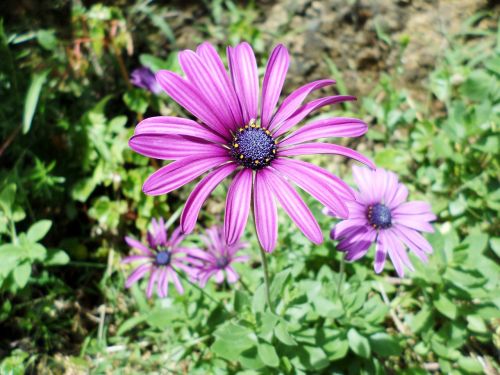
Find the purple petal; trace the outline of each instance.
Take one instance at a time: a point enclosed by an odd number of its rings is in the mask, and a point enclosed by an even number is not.
[[[167,279],[167,275],[166,270],[163,266],[159,271],[159,274],[157,284],[157,292],[159,297],[162,298],[166,297],[165,279]],[[167,282],[168,284],[168,279]]]
[[[273,162],[273,168],[283,174],[329,209],[340,217],[343,218],[348,218],[349,212],[345,202],[341,200],[333,189],[322,178],[318,178],[318,174],[314,172],[314,170],[308,168],[299,163],[295,163],[292,159],[279,158]]]
[[[234,88],[232,83],[230,80],[224,65],[215,48],[209,42],[204,42],[197,48],[196,52],[201,58],[201,59],[206,66],[217,85],[221,93],[225,103],[227,104],[232,115],[234,125],[240,126],[244,125],[241,108]]]
[[[129,141],[129,145],[135,152],[148,157],[164,160],[177,160],[195,155],[214,156],[228,153],[221,146],[214,144],[187,138],[180,136],[168,136],[152,134],[143,134],[133,136]]]
[[[339,239],[345,237],[353,236],[358,232],[362,233],[366,232],[371,228],[367,226],[366,220],[354,219],[347,219],[349,220],[344,220],[336,224],[333,230],[333,239]]]
[[[321,230],[316,220],[308,207],[300,196],[290,184],[285,179],[275,172],[269,171],[266,169],[265,179],[267,184],[272,190],[277,200],[278,200],[285,211],[309,240],[318,245],[322,243],[323,237]]]
[[[399,277],[404,277],[404,265],[398,254],[397,250],[398,246],[397,244],[393,242],[393,238],[389,230],[380,231],[379,236],[381,236],[384,243],[386,243],[386,249],[397,273]]]
[[[421,234],[416,231],[412,229],[407,228],[403,226],[396,225],[392,227],[398,232],[398,233],[405,241],[410,249],[417,248],[428,254],[431,254],[433,250],[431,245]],[[411,247],[410,245],[411,242]]]
[[[360,166],[352,165],[352,172],[354,180],[360,192],[359,197],[362,203],[366,205],[372,205],[376,203],[381,203],[380,199],[376,198],[376,190],[374,187],[374,174],[370,169]]]
[[[254,218],[258,239],[263,249],[267,252],[272,252],[276,246],[278,230],[278,225],[277,208],[275,200],[272,193],[268,188],[265,175],[266,171],[265,169],[257,171],[254,184]]]
[[[377,274],[381,272],[383,270],[385,263],[387,252],[385,245],[382,239],[383,236],[379,235],[376,243],[375,258],[374,269]]]
[[[409,258],[406,250],[403,244],[396,234],[396,233],[392,228],[387,230],[387,235],[391,238],[396,254],[406,267],[412,271],[414,271],[414,268]]]
[[[181,225],[184,232],[191,233],[195,226],[199,212],[204,202],[216,187],[236,169],[237,166],[234,162],[220,167],[203,178],[193,190],[187,200],[181,215]]]
[[[415,231],[398,225],[392,227],[392,229],[395,233],[408,247],[412,252],[424,262],[428,262],[428,258],[426,252],[432,252],[432,248],[425,238]],[[412,232],[411,236],[408,236],[405,231]],[[423,245],[423,248],[418,245]]]
[[[156,77],[158,82],[169,96],[175,101],[219,134],[229,139],[230,134],[224,123],[215,113],[195,86],[191,83],[185,80],[177,74],[166,70],[162,70],[157,73]]]
[[[269,127],[270,130],[280,126],[282,122],[291,116],[299,107],[308,95],[312,92],[319,89],[329,85],[335,84],[334,80],[327,79],[323,79],[309,83],[297,89],[287,96],[277,111],[270,124]]]
[[[129,288],[140,279],[149,271],[153,268],[152,264],[148,263],[141,265],[135,269],[132,273],[127,279],[125,285],[126,288]]]
[[[173,282],[175,287],[180,295],[184,294],[184,289],[175,270],[170,267],[168,267],[167,270],[167,272],[171,281]]]
[[[130,237],[126,236],[125,239],[126,243],[131,247],[139,250],[143,252],[144,254],[148,255],[152,255],[152,254],[151,250],[144,245],[138,241]]]
[[[343,240],[338,244],[337,248],[341,251],[345,249],[347,252],[345,259],[350,262],[353,262],[363,257],[367,252],[371,245],[375,239],[376,235],[376,231],[366,231],[368,232],[358,234],[350,238]]]
[[[228,47],[227,52],[228,62],[234,87],[238,97],[243,113],[243,123],[248,124],[251,119],[256,119],[258,115],[259,91],[259,80],[256,60],[252,49],[248,43],[244,42],[234,48]]]
[[[147,298],[151,298],[155,283],[158,276],[160,270],[157,268],[156,268],[152,271],[148,284],[146,294]]]
[[[432,233],[434,232],[434,227],[433,229],[432,225],[428,223],[436,218],[434,214],[429,214],[425,215],[394,215],[392,219],[393,224],[397,224],[402,225],[406,227],[420,231]]]
[[[212,263],[216,261],[216,258],[210,253],[206,251],[199,249],[189,248],[191,249],[185,249],[188,250],[188,255],[204,260],[205,260]]]
[[[371,167],[372,168],[376,168],[372,161],[361,154],[351,149],[346,147],[333,144],[325,143],[306,143],[304,144],[294,145],[284,150],[279,150],[279,156],[294,156],[303,155],[326,154],[333,154],[342,155],[354,159]]]
[[[225,268],[226,276],[227,274],[227,279],[228,283],[236,283],[234,282],[238,281],[239,277],[235,270],[230,266],[229,266]]]
[[[432,209],[431,205],[427,202],[423,201],[412,201],[410,202],[403,203],[398,206],[391,211],[395,214],[411,215],[416,214],[427,214],[432,213]]]
[[[386,201],[386,205],[390,208],[393,208],[398,206],[406,200],[408,196],[408,190],[405,185],[399,183],[393,193],[392,196],[387,197]]]
[[[161,135],[179,135],[195,137],[200,139],[217,143],[226,143],[226,140],[206,126],[198,123],[192,120],[182,118],[167,116],[157,116],[148,118],[140,122],[136,127],[134,131],[134,135],[145,134],[152,135],[156,134]]]
[[[289,64],[289,57],[288,52],[284,45],[279,44],[273,50],[267,64],[263,81],[262,94],[261,123],[262,127],[268,127],[269,124],[280,95],[286,76]]]
[[[225,238],[228,245],[232,245],[239,240],[245,228],[247,223],[250,205],[252,186],[252,180],[253,174],[252,170],[248,168],[245,168],[236,174],[231,185],[230,186],[227,194],[224,227]]]
[[[356,100],[356,97],[352,96],[337,95],[339,96],[331,96],[318,99],[312,101],[306,104],[300,108],[279,127],[274,133],[274,137],[277,137],[285,133],[294,126],[296,125],[312,112],[324,106],[343,102]]]
[[[198,91],[208,104],[217,117],[224,125],[228,129],[235,129],[236,122],[232,115],[229,104],[226,100],[225,96],[214,75],[209,69],[207,63],[201,60],[199,56],[194,52],[190,50],[179,51],[178,57],[181,68],[185,73],[190,83],[196,87]]]
[[[287,138],[280,142],[280,146],[295,144],[320,139],[318,138],[341,137],[356,137],[365,134],[368,129],[367,124],[360,120],[352,118],[330,118],[313,122],[305,125],[293,133]]]
[[[228,157],[209,157],[200,159],[200,156],[194,156],[175,161],[161,168],[150,176],[148,178],[144,184],[143,189],[144,192],[149,195],[160,195],[165,194],[182,186],[190,182],[209,170],[215,167],[219,166],[228,161]]]
[[[224,280],[224,274],[222,270],[218,270],[215,274],[215,279],[216,283],[221,284]]]

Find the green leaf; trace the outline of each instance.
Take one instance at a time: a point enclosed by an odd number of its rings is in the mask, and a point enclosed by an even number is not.
[[[24,263],[19,264],[14,270],[13,274],[14,280],[19,288],[24,288],[24,287],[27,283],[31,274],[31,266],[32,265],[27,262],[22,262]]]
[[[353,351],[355,353],[361,357],[365,358],[369,358],[371,353],[370,344],[367,338],[358,333],[356,329],[352,328],[348,331],[347,335],[349,346]]]
[[[44,238],[50,229],[52,225],[52,221],[48,220],[41,220],[32,225],[29,229],[27,233],[27,237],[29,241],[33,243],[37,242],[43,238]]]
[[[279,365],[279,358],[273,346],[267,343],[263,342],[262,342],[258,344],[257,349],[258,354],[263,363],[271,367],[278,367]]]
[[[273,279],[270,286],[270,296],[272,301],[274,301],[281,298],[282,292],[291,273],[291,269],[285,269],[276,274]]]
[[[230,322],[219,327],[214,333],[216,339],[211,348],[213,352],[223,358],[233,361],[237,360],[238,356],[244,351],[256,345],[257,341],[254,333],[249,329],[241,325],[231,322]]]
[[[317,296],[313,301],[314,306],[316,311],[320,316],[334,319],[338,318],[344,314],[344,310],[342,304],[338,301],[334,302],[321,296]]]
[[[325,344],[323,348],[327,354],[330,361],[335,361],[343,358],[346,356],[349,349],[349,342],[343,337],[339,337]]]
[[[36,35],[38,43],[45,49],[48,50],[54,50],[57,45],[57,38],[56,38],[54,30],[39,30]]]
[[[397,340],[392,336],[386,333],[380,332],[374,334],[369,337],[370,345],[374,352],[380,355],[385,357],[390,356],[398,356],[401,354],[402,350]]]
[[[128,319],[123,322],[119,328],[117,332],[117,336],[121,336],[122,335],[126,332],[132,329],[139,324],[146,320],[147,315],[139,315]]]
[[[7,216],[10,217],[12,212],[12,207],[14,203],[15,199],[16,189],[17,189],[15,184],[9,184],[4,188],[0,194],[0,206]]]
[[[261,284],[256,290],[253,297],[252,302],[252,309],[254,313],[261,312],[265,311],[266,301],[266,291],[265,284]]]
[[[489,332],[488,328],[485,323],[483,319],[481,317],[474,315],[470,315],[466,317],[468,323],[467,328],[471,331],[482,334],[485,334]]]
[[[291,335],[290,335],[284,322],[279,322],[274,329],[274,333],[277,339],[283,343],[283,344],[291,346],[297,345],[297,343]]]
[[[17,265],[19,261],[23,258],[25,254],[23,249],[19,246],[12,244],[6,244],[0,246],[0,276],[5,278]]]
[[[475,358],[463,356],[461,356],[458,361],[458,366],[464,370],[469,373],[478,374],[482,374],[483,372],[483,368],[480,362]]]
[[[36,73],[33,75],[31,83],[26,96],[23,115],[23,134],[26,134],[30,129],[32,122],[37,106],[41,90],[45,82],[49,72],[45,71],[41,73]]]
[[[124,94],[123,99],[128,108],[133,111],[142,114],[146,111],[149,104],[147,99],[146,92],[143,90],[137,89],[133,89]]]
[[[66,252],[62,250],[58,249],[49,249],[48,252],[46,260],[44,262],[45,265],[49,266],[64,265],[68,263],[69,263],[70,259]]]
[[[453,320],[457,317],[457,309],[456,305],[441,293],[438,298],[438,299],[433,301],[433,303],[437,310],[444,315],[449,318]]]

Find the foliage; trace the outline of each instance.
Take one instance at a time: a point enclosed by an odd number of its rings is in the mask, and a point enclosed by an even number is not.
[[[271,295],[276,311],[267,309],[256,238],[249,226],[245,239],[251,243],[252,263],[237,266],[244,283],[218,287],[211,283],[203,292],[185,280],[186,295],[146,301],[142,284],[124,290],[124,279],[130,269],[118,263],[127,250],[122,236],[144,234],[150,218],[162,216],[175,221],[189,188],[161,197],[146,197],[141,190],[142,183],[160,164],[130,152],[127,142],[137,121],[152,114],[186,115],[164,95],[156,96],[130,86],[127,71],[141,64],[151,68],[177,70],[176,56],[179,49],[177,31],[169,23],[169,8],[140,1],[126,9],[97,3],[89,8],[72,4],[70,19],[47,27],[34,24],[14,25],[0,22],[0,265],[0,373],[40,372],[138,372],[279,374],[332,373],[367,374],[403,373],[418,374],[437,368],[443,373],[466,374],[498,371],[500,288],[500,248],[498,212],[500,208],[498,126],[500,118],[499,29],[477,27],[479,21],[490,16],[482,13],[467,21],[460,35],[450,36],[450,45],[428,78],[422,99],[392,75],[383,75],[374,90],[356,107],[347,107],[373,124],[363,143],[378,165],[396,171],[407,185],[413,198],[429,200],[439,217],[435,233],[428,237],[435,250],[427,266],[415,261],[416,271],[403,280],[392,277],[391,268],[378,275],[373,272],[371,256],[355,264],[345,264],[333,241],[314,247],[283,217],[280,222],[278,250],[269,258],[272,276]],[[203,37],[223,44],[247,39],[255,46],[262,61],[268,48],[257,23],[259,9],[253,2],[241,7],[230,1],[206,2],[205,21],[196,27]],[[201,214],[199,229],[219,221],[225,193],[219,188]],[[326,235],[334,223],[315,202],[310,204]],[[349,181],[349,166],[325,162],[332,171],[335,167]],[[381,38],[393,48],[405,48],[405,42],[398,46],[377,26]],[[56,3],[51,10],[56,16],[63,12]],[[331,58],[326,65],[339,74]],[[199,242],[196,233],[188,240]]]

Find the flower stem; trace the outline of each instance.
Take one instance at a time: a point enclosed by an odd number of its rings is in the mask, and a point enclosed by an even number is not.
[[[337,294],[340,299],[340,294],[342,287],[345,271],[345,254],[342,254],[341,261],[340,259],[339,274],[339,278],[337,288]]]
[[[259,244],[260,252],[261,256],[264,274],[264,279],[266,290],[266,297],[267,303],[272,314],[274,311],[270,296],[270,285],[267,260],[266,255],[266,254],[259,242]]]

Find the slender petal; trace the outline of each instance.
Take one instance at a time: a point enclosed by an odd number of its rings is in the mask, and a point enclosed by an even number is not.
[[[347,147],[341,146],[335,144],[323,143],[306,143],[304,144],[294,145],[288,148],[283,150],[279,150],[279,156],[294,156],[316,154],[336,154],[345,156],[356,160],[367,165],[372,168],[376,168],[372,161],[361,154]]]
[[[157,268],[154,268],[151,274],[148,284],[146,292],[147,298],[151,298],[156,280],[158,277],[159,271],[161,271]]]
[[[377,274],[381,272],[383,270],[385,263],[387,252],[385,245],[382,239],[382,236],[378,236],[376,241],[375,258],[374,269]]]
[[[173,282],[175,287],[180,295],[184,294],[184,289],[178,277],[176,272],[170,267],[168,267],[167,270],[167,272],[171,281]]]
[[[280,96],[285,79],[289,64],[289,57],[288,52],[285,46],[279,43],[274,49],[269,58],[266,68],[266,70],[263,81],[262,94],[261,123],[263,127],[268,127],[272,117],[275,108]]]
[[[283,174],[308,193],[332,211],[342,218],[348,218],[349,212],[345,202],[341,200],[333,189],[329,186],[325,180],[318,178],[318,174],[299,163],[295,163],[292,159],[279,158],[273,162],[273,168]]]
[[[208,197],[217,186],[236,169],[237,165],[234,163],[230,163],[219,168],[210,173],[199,182],[190,195],[187,200],[181,215],[181,225],[185,233],[190,233],[194,229],[199,212],[203,204]]]
[[[150,256],[140,255],[133,255],[131,256],[125,257],[121,262],[122,264],[126,264],[139,261],[143,261],[151,259],[151,257]]]
[[[329,85],[335,84],[335,80],[326,79],[315,81],[302,86],[294,91],[287,97],[285,99],[277,111],[270,124],[269,127],[270,130],[280,126],[282,122],[291,116],[299,107],[308,95],[312,92],[319,89]]]
[[[238,97],[243,113],[243,123],[248,124],[251,119],[256,119],[258,115],[259,93],[259,80],[256,60],[252,49],[248,43],[244,42],[234,48],[228,47],[227,52],[228,58],[228,62],[234,87]]]
[[[241,108],[233,85],[229,77],[222,61],[214,47],[209,42],[204,42],[197,48],[196,52],[201,58],[201,59],[206,65],[221,92],[225,102],[228,106],[232,116],[235,126],[240,126],[244,125]]]
[[[148,118],[139,123],[134,130],[134,135],[145,134],[151,135],[155,134],[160,135],[176,135],[189,136],[208,141],[218,143],[225,143],[226,140],[206,126],[189,119],[167,116],[158,116],[154,117]]]
[[[280,142],[280,146],[295,144],[320,139],[318,138],[341,137],[356,137],[365,134],[368,129],[367,124],[360,120],[352,118],[327,118],[307,124],[291,134],[289,137]]]
[[[227,281],[230,283],[235,283],[237,280],[238,282],[239,277],[235,270],[230,266],[229,266],[225,269],[227,277]]]
[[[234,129],[236,121],[231,112],[230,103],[227,102],[223,88],[219,85],[215,75],[209,69],[209,64],[201,59],[196,53],[190,50],[185,50],[178,53],[179,62],[182,69],[185,73],[190,83],[194,85],[216,115],[221,121],[227,129]]]
[[[157,80],[167,94],[171,96],[173,100],[183,107],[223,137],[229,137],[229,130],[218,116],[193,84],[185,80],[177,74],[166,70],[161,70],[156,75]]]
[[[149,195],[159,195],[166,194],[190,182],[198,177],[212,168],[219,166],[228,161],[228,157],[220,156],[215,157],[201,158],[197,155],[173,162],[168,165],[161,168],[150,176],[148,178],[144,184],[143,189],[144,192]]]
[[[281,126],[274,130],[274,136],[277,137],[285,133],[294,126],[296,125],[312,112],[324,106],[343,102],[348,101],[353,101],[357,99],[353,96],[349,96],[339,95],[337,96],[331,96],[318,99],[312,101],[304,105],[297,110],[293,115],[283,122]]]
[[[393,224],[397,224],[402,225],[406,227],[420,231],[432,233],[434,232],[433,226],[427,222],[436,217],[432,214],[431,214],[423,219],[418,219],[418,215],[414,215],[396,216],[393,219]]]
[[[152,254],[151,250],[144,245],[138,241],[130,237],[126,236],[125,239],[126,242],[130,247],[135,248],[141,251],[145,254],[148,255],[152,255]]]
[[[320,228],[316,220],[308,207],[300,196],[287,181],[276,173],[265,170],[265,176],[267,184],[272,190],[276,198],[290,217],[309,240],[316,244],[321,244],[323,240],[323,236]]]
[[[261,170],[256,173],[254,185],[254,204],[255,222],[258,239],[263,248],[267,252],[272,252],[276,246],[278,231],[278,227],[277,206],[273,194],[268,188],[265,173],[266,175],[266,170]]]
[[[392,213],[396,215],[400,214],[402,215],[406,215],[427,214],[432,213],[432,209],[431,205],[427,202],[421,201],[412,201],[406,202],[401,204],[392,210]]]
[[[132,273],[127,279],[125,285],[126,288],[129,288],[140,279],[144,276],[144,274],[151,270],[153,266],[149,263],[145,264],[143,264],[136,268]]]
[[[253,174],[251,169],[245,168],[236,174],[230,187],[227,194],[225,219],[224,224],[225,239],[228,245],[231,245],[238,241],[244,231],[248,218],[252,186],[252,180]]]
[[[407,228],[403,226],[395,225],[394,228],[398,233],[405,241],[410,249],[414,247],[420,249],[424,252],[428,254],[432,254],[432,246],[421,234],[416,231],[412,229]]]

